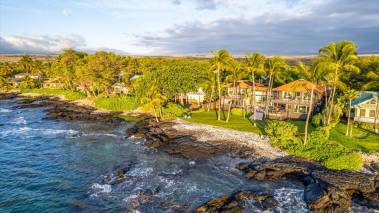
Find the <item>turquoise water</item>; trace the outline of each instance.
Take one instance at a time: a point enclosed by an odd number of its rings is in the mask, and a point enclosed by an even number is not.
[[[174,205],[179,206],[186,212],[191,212],[199,205],[214,197],[242,189],[255,189],[273,193],[280,205],[271,212],[307,212],[305,205],[302,199],[302,187],[290,182],[260,182],[244,180],[234,166],[242,160],[225,156],[214,158],[201,162],[195,162],[180,158],[170,156],[154,149],[145,148],[140,141],[126,138],[124,133],[129,124],[111,126],[100,123],[72,121],[72,122],[45,119],[45,114],[41,108],[27,109],[17,109],[17,101],[0,101],[0,212],[175,212],[175,208],[169,208]],[[128,168],[126,181],[116,184],[111,184],[105,180],[104,176],[111,176],[120,168]],[[150,201],[137,203],[138,197],[142,193],[151,195]],[[245,212],[261,212],[253,205],[248,205]]]

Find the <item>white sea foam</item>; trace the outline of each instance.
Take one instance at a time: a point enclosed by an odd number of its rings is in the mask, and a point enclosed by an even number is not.
[[[134,169],[131,171],[127,173],[132,176],[142,177],[146,177],[152,174],[153,170],[154,171],[152,167],[144,167],[146,168],[140,167],[138,167]]]
[[[0,108],[0,113],[7,113],[12,111],[13,110],[2,108]]]
[[[301,213],[306,212],[310,212],[306,205],[306,204],[303,199],[303,190],[301,189],[285,188],[274,189],[274,196],[277,200],[279,204],[277,208],[282,212],[297,212]]]
[[[27,123],[24,117],[22,116],[16,118],[10,123],[15,124],[19,124],[17,125],[23,124],[21,125],[26,125]]]
[[[100,195],[100,194],[104,194],[109,193],[113,190],[112,189],[111,185],[107,184],[103,184],[102,186],[102,184],[94,183],[91,187],[91,195],[89,196],[94,197],[96,197]]]

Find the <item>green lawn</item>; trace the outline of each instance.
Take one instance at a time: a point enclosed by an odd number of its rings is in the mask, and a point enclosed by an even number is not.
[[[349,137],[345,136],[346,124],[340,122],[331,132],[331,139],[349,148],[356,150],[367,152],[379,152],[379,135],[367,130],[356,127],[353,130],[353,137]],[[254,127],[252,123],[248,120],[239,115],[231,115],[229,123],[225,122],[225,119],[227,112],[224,112],[221,117],[223,119],[220,121],[217,120],[217,115],[216,111],[212,110],[210,112],[202,111],[198,111],[192,112],[191,118],[186,120],[190,122],[197,123],[212,125],[236,130],[255,133],[260,134],[264,134],[263,128],[264,124],[262,121],[258,121],[257,126],[258,127]],[[305,121],[288,121],[290,122],[298,127],[299,132],[303,133],[305,126]],[[311,132],[314,128],[311,124],[309,127]]]
[[[356,150],[367,152],[379,152],[379,135],[378,135],[371,131],[360,128],[357,127],[353,128],[353,135],[354,136],[350,137],[345,136],[346,126],[345,124],[341,123],[339,123],[331,132],[331,140],[332,140],[336,141],[345,146],[353,149]]]
[[[217,120],[217,115],[216,111],[212,110],[210,112],[202,111],[198,111],[192,112],[191,117],[192,118],[186,119],[186,120],[190,122],[197,123],[212,125],[227,128],[236,130],[261,134],[262,123],[258,123],[256,128],[254,127],[252,123],[247,119],[239,115],[231,115],[229,122],[226,122],[225,119],[227,112],[224,112],[221,117],[223,119],[220,121]]]

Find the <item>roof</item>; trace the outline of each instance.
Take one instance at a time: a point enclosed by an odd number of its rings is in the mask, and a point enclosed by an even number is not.
[[[262,84],[258,83],[253,84],[255,83],[252,82],[247,80],[238,80],[240,81],[236,81],[236,87],[243,88],[243,89],[252,88],[253,88],[253,85],[256,90],[260,90],[264,91],[268,89]],[[231,88],[235,87],[234,86],[234,83],[230,83],[226,85],[226,87]]]
[[[273,89],[273,91],[281,91],[300,92],[309,92],[311,91],[313,87],[315,87],[314,91],[321,94],[323,91],[320,86],[318,86],[314,84],[309,81],[303,79],[299,79],[299,80],[294,81],[287,84],[282,85]]]
[[[352,100],[352,106],[354,106],[360,104],[369,100],[375,97],[378,97],[379,96],[379,92],[367,91],[361,91],[358,97]]]

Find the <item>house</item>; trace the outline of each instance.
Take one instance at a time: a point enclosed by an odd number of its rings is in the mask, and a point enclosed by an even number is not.
[[[186,98],[188,102],[188,103],[192,103],[194,102],[198,105],[199,105],[204,102],[205,98],[205,92],[201,89],[203,88],[197,88],[199,89],[195,92],[190,92],[186,94]]]
[[[228,103],[233,100],[235,107],[245,107],[252,106],[255,102],[255,105],[258,106],[262,106],[265,100],[266,96],[267,86],[266,88],[263,84],[257,83],[254,84],[253,82],[246,80],[239,80],[234,83],[230,83],[226,85],[226,90],[224,100],[224,104]],[[254,103],[254,97],[252,97],[255,96],[255,101]],[[254,89],[255,91],[254,95],[253,94]]]
[[[123,83],[114,83],[116,84],[112,85],[112,93],[115,94],[128,94],[129,92],[129,88]]]
[[[23,80],[28,76],[29,78],[34,80],[38,80],[38,81],[42,79],[42,76],[40,75],[32,75],[25,73],[20,73],[15,75],[14,74],[13,80],[12,78],[11,83],[14,85],[12,86],[18,87]]]
[[[375,120],[375,115],[377,124],[379,121],[379,100],[378,102],[379,96],[379,92],[375,92],[365,91],[364,92],[360,92],[360,94],[358,98],[352,100],[352,108],[354,108],[354,121],[366,123],[370,123],[374,124]]]
[[[64,87],[64,83],[58,81],[58,79],[49,79],[41,83],[41,87],[44,88],[51,88],[55,89],[62,88]]]
[[[314,92],[312,105],[314,110],[320,106],[322,100],[323,94],[323,88],[303,79],[300,79],[275,88],[272,91],[272,93],[269,114],[268,116],[271,118],[282,119],[292,118],[293,119],[306,119],[306,116],[309,109],[312,88],[314,88]]]

